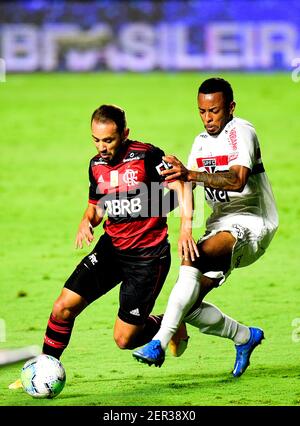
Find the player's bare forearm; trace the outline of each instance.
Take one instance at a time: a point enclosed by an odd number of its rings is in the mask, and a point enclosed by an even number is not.
[[[167,182],[172,179],[178,179],[182,181],[202,183],[207,187],[215,189],[233,191],[242,191],[246,183],[249,176],[250,170],[246,167],[238,165],[233,166],[227,171],[222,171],[213,173],[209,173],[189,170],[174,156],[165,156],[164,160],[171,164],[172,168],[163,171],[162,174]]]
[[[169,188],[172,188],[177,194],[179,203],[181,223],[180,228],[180,233],[178,241],[178,253],[180,258],[186,260],[190,260],[195,261],[195,258],[199,256],[198,248],[193,238],[192,233],[193,207],[194,207],[193,196],[193,188],[191,183],[187,182],[183,182],[177,179],[176,181],[169,183]]]
[[[193,203],[192,184],[188,182],[184,182],[179,180],[177,180],[168,183],[168,188],[176,192],[177,197],[177,201],[179,205],[180,210],[180,214],[181,220],[185,217],[188,221],[192,219],[193,211]]]
[[[188,180],[194,182],[203,183],[205,187],[210,187],[210,188],[226,190],[237,191],[240,189],[240,182],[235,172],[231,171],[212,173],[205,173],[199,172],[189,171]]]
[[[163,206],[162,215],[165,216],[172,211],[177,208],[179,204],[178,199],[178,197],[176,191],[170,190],[163,196],[163,198],[162,202]]]
[[[187,180],[191,182],[197,182],[203,183],[205,187],[209,187],[215,189],[231,191],[242,191],[247,181],[250,171],[248,168],[239,165],[231,167],[228,171],[222,171],[213,173],[209,173],[193,171],[189,171],[187,176]]]
[[[91,215],[90,222],[90,224],[94,227],[98,226],[102,221],[104,216],[104,211],[100,208],[97,205]]]

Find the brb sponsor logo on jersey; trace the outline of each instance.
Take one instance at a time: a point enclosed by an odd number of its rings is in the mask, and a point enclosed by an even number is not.
[[[141,200],[139,197],[129,199],[127,198],[116,199],[110,200],[106,200],[104,204],[106,208],[108,215],[111,216],[115,217],[116,216],[121,217],[134,216],[138,216],[142,209],[142,205]]]
[[[110,218],[116,221],[123,218],[152,217],[158,217],[165,216],[167,212],[171,210],[172,201],[172,197],[164,197],[165,184],[159,178],[161,171],[171,167],[170,165],[162,160],[158,165],[153,164],[154,173],[149,180],[142,163],[137,162],[136,164],[130,163],[137,159],[137,154],[132,153],[123,161],[123,165],[117,170],[110,170],[102,169],[95,173],[95,179],[97,183],[96,193],[100,195],[98,203],[99,207],[105,210]],[[157,178],[154,176],[157,172]],[[166,203],[170,204],[169,208]]]
[[[118,217],[136,216],[142,211],[142,203],[141,198],[137,196],[137,192],[140,192],[143,183],[138,181],[138,171],[131,168],[127,168],[124,173],[121,173],[117,170],[110,171],[109,178],[109,185],[106,198],[102,200],[109,216]],[[103,192],[103,185],[102,190]]]

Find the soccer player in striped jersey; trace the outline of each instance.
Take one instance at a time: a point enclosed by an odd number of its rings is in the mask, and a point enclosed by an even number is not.
[[[88,205],[80,222],[76,238],[76,248],[82,248],[85,242],[88,246],[94,241],[93,228],[99,225],[107,214],[103,227],[104,232],[91,252],[85,256],[65,283],[60,295],[54,303],[47,325],[42,352],[59,359],[69,342],[76,317],[89,305],[120,283],[119,307],[114,327],[114,339],[120,349],[133,349],[149,341],[158,330],[162,316],[150,314],[167,276],[170,266],[170,245],[168,241],[167,213],[183,198],[183,185],[178,181],[167,183],[170,191],[166,193],[163,177],[161,171],[169,166],[163,161],[164,151],[152,145],[129,139],[129,132],[124,111],[116,105],[102,105],[93,112],[91,119],[92,138],[98,154],[91,159],[89,166],[89,194]],[[187,340],[186,329],[183,324],[172,342],[174,351],[181,338]],[[22,387],[19,379],[10,388]]]
[[[212,78],[203,82],[199,88],[197,100],[200,117],[206,130],[196,137],[186,167],[173,155],[163,158],[174,167],[162,172],[166,179],[176,179],[204,186],[206,200],[213,211],[206,223],[206,231],[197,244],[199,257],[195,256],[194,246],[183,244],[183,259],[178,279],[171,293],[160,329],[151,342],[132,353],[138,360],[149,364],[162,365],[165,358],[165,351],[169,342],[182,320],[198,328],[204,333],[229,338],[235,343],[236,355],[233,374],[236,378],[244,373],[249,364],[251,353],[264,337],[263,329],[243,325],[223,313],[215,306],[202,300],[211,290],[223,284],[234,268],[245,267],[260,258],[266,251],[278,227],[278,215],[271,187],[264,168],[258,139],[254,127],[247,121],[233,116],[235,105],[231,84],[222,78]]]

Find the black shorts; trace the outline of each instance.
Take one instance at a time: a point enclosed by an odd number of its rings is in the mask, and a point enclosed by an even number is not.
[[[105,233],[100,238],[92,252],[83,259],[66,282],[64,286],[83,297],[90,304],[120,283],[120,304],[118,314],[119,318],[125,322],[136,325],[142,325],[151,312],[169,271],[171,262],[169,242],[165,241],[158,246],[149,248],[126,250],[118,250],[112,245],[110,237]]]

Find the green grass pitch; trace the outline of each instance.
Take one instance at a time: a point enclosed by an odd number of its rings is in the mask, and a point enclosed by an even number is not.
[[[222,287],[214,291],[206,298],[229,315],[248,325],[261,326],[267,339],[254,351],[248,371],[239,380],[231,377],[235,354],[233,343],[228,340],[200,334],[195,328],[189,327],[190,340],[188,349],[181,358],[174,358],[168,353],[162,369],[137,364],[129,351],[122,351],[116,347],[112,335],[118,304],[118,288],[94,303],[78,317],[69,346],[61,358],[67,373],[67,383],[62,393],[54,400],[35,400],[20,390],[10,391],[7,386],[18,377],[23,363],[2,367],[0,377],[0,406],[85,406],[94,405],[141,406],[152,405],[213,406],[300,405],[300,345],[296,319],[300,317],[299,298],[299,193],[300,123],[298,115],[300,83],[294,83],[289,74],[225,74],[233,86],[237,103],[236,115],[249,120],[255,125],[260,139],[264,163],[273,187],[280,214],[280,228],[264,257],[248,268],[236,270]],[[66,74],[8,75],[6,83],[0,83],[1,139],[0,173],[1,221],[0,317],[6,323],[6,340],[3,334],[0,349],[36,344],[41,345],[52,304],[60,292],[64,282],[79,261],[91,249],[75,250],[74,243],[77,227],[87,203],[88,185],[88,160],[95,154],[90,135],[89,122],[92,111],[102,103],[115,103],[125,108],[132,138],[152,143],[177,156],[185,162],[194,137],[202,128],[196,105],[196,94],[200,82],[211,74],[184,73],[122,74],[99,73],[70,75]],[[163,312],[171,289],[176,279],[179,265],[176,248],[179,219],[173,216],[168,223],[173,257],[171,271],[154,309],[155,314]],[[194,230],[195,239],[203,230],[203,226]],[[97,238],[102,232],[102,227],[96,230]]]

